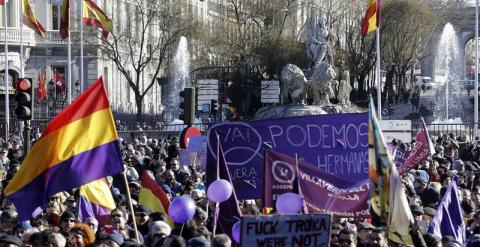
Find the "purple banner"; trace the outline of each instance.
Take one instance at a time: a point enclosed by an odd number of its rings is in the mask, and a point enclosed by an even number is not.
[[[264,144],[268,144],[274,149],[291,156],[297,156],[326,172],[343,178],[347,181],[356,182],[363,181],[368,178],[368,113],[350,113],[348,114],[333,114],[285,118],[268,120],[227,122],[218,124],[211,127],[208,134],[208,144],[207,171],[214,171],[216,160],[215,150],[216,144],[216,134],[219,135],[233,182],[234,187],[238,194],[239,199],[261,199],[263,195],[263,180]],[[209,182],[213,181],[214,176],[207,174]]]
[[[402,149],[398,147],[396,147],[391,144],[387,144],[387,149],[392,156],[396,165],[397,168],[399,168],[404,165],[405,162],[408,158],[410,154],[410,151],[407,151]]]
[[[428,133],[425,125],[422,121],[415,138],[415,141],[413,145],[411,150],[407,151],[389,144],[387,145],[387,149],[393,157],[393,158],[398,169],[399,174],[402,174],[413,168],[430,155],[431,155],[428,137]]]
[[[369,188],[369,178],[355,183],[325,172],[304,161],[300,160],[296,161],[295,157],[290,156],[271,150],[266,150],[265,179],[265,185],[264,190],[265,194],[265,207],[271,207],[275,205],[276,198],[284,193],[295,191],[297,185],[304,198],[308,212],[314,212],[331,213],[336,216],[362,218],[370,216],[368,210]],[[298,162],[298,171],[294,168]]]

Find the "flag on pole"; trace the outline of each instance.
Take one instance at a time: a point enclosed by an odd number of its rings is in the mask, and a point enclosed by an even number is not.
[[[7,198],[15,204],[20,220],[26,220],[36,216],[48,205],[49,197],[55,193],[72,189],[104,177],[117,174],[123,171],[122,157],[112,113],[104,86],[103,80],[101,77],[93,84],[71,104],[55,117],[47,126],[22,163],[19,170],[8,184],[4,191]]]
[[[100,225],[104,225],[108,223],[108,218],[110,214],[111,210],[115,209],[116,205],[109,187],[105,178],[101,178],[101,179],[91,182],[80,187],[78,203],[77,205],[78,209],[78,216],[82,223],[85,219],[93,217],[99,221]]]
[[[402,185],[402,181],[391,156],[387,149],[381,129],[380,129],[376,115],[375,107],[372,99],[370,99],[369,116],[369,174],[370,178],[374,184],[376,189],[372,198],[372,209],[388,224],[388,238],[397,243],[411,246],[413,243],[409,231],[414,219],[409,206],[404,189]]]
[[[0,0],[0,5],[5,5],[5,0]]]
[[[380,129],[376,115],[375,107],[372,99],[370,99],[369,116],[369,145],[368,143],[369,151],[369,175],[370,179],[376,187],[375,196],[378,197],[379,207],[379,215],[383,220],[387,220],[387,213],[389,197],[389,179],[391,167],[394,163],[392,158],[386,147],[381,129]]]
[[[55,71],[55,84],[60,91],[61,92],[65,92],[66,90],[66,84],[64,80],[62,75],[56,70]]]
[[[379,27],[379,23],[380,7],[381,3],[380,0],[368,0],[368,7],[366,11],[366,13],[361,25],[361,32],[364,37],[366,37],[367,36],[369,32],[374,31]]]
[[[41,72],[38,78],[38,85],[37,92],[37,96],[39,100],[46,100],[47,98],[47,89],[46,85],[45,78],[46,75],[42,72]]]
[[[219,210],[219,214],[216,231],[216,234],[224,233],[228,235],[233,239],[232,232],[232,228],[235,223],[240,220],[240,218],[242,215],[241,211],[239,207],[235,189],[234,189],[232,194],[228,200],[220,203]],[[218,140],[217,141],[218,154],[217,158],[219,173],[219,179],[223,179],[228,181],[232,184],[230,173],[228,169],[222,146]]]
[[[111,19],[108,18],[104,11],[97,6],[92,0],[82,0],[84,1],[83,8],[82,12],[83,24],[87,26],[93,26],[102,29],[103,35],[106,39],[108,35],[112,28],[112,23]]]
[[[60,31],[59,29],[61,39],[63,40],[68,38],[69,34],[69,18],[70,12],[69,14],[70,8],[70,0],[63,0],[61,7],[61,14]]]
[[[463,219],[463,215],[460,203],[457,186],[457,178],[455,177],[450,183],[437,209],[437,213],[433,218],[429,226],[428,232],[433,234],[441,238],[445,236],[451,236],[463,246],[466,242],[466,227]]]
[[[395,243],[409,246],[413,246],[413,241],[410,234],[410,227],[414,222],[414,218],[409,205],[400,175],[396,168],[394,164],[391,165],[390,184],[389,203],[389,207],[388,214],[389,212],[388,225],[388,238]]]
[[[36,18],[30,5],[29,0],[23,0],[23,4],[22,8],[23,12],[22,17],[22,22],[27,26],[34,30],[37,34],[44,38],[45,38],[45,35],[46,31],[44,28]]]

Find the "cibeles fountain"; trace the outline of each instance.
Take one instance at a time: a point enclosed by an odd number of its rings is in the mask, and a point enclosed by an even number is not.
[[[332,49],[333,41],[333,36],[332,32],[326,25],[324,16],[320,16],[315,28],[310,31],[306,49],[310,64],[306,74],[297,66],[293,64],[287,64],[282,70],[280,79],[282,84],[281,93],[281,105],[277,106],[269,106],[259,109],[255,115],[255,119],[263,119],[287,117],[324,114],[339,113],[364,112],[365,110],[351,104],[350,99],[350,95],[351,89],[349,71],[342,71],[339,82],[337,79],[337,73],[333,63],[334,62]],[[313,98],[313,105],[307,105],[307,98]],[[337,99],[338,104],[332,104],[329,100],[335,98]]]
[[[189,78],[190,68],[190,55],[188,49],[188,45],[186,37],[180,37],[178,46],[172,62],[169,68],[170,76],[165,86],[165,90],[162,90],[162,104],[164,107],[162,114],[162,119],[165,123],[172,124],[179,124],[183,123],[182,121],[177,119],[180,108],[181,99],[179,95],[180,92],[183,91],[186,86],[191,86],[190,77]]]

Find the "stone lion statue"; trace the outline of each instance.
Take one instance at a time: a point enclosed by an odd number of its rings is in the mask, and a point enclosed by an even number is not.
[[[326,105],[331,103],[329,99],[335,97],[334,92],[332,87],[333,79],[335,79],[336,73],[333,67],[329,64],[323,62],[315,65],[312,69],[312,73],[309,79],[309,83],[311,86],[314,102],[315,105]]]
[[[285,104],[291,103],[289,104],[305,105],[307,86],[306,88],[307,81],[305,76],[302,70],[297,66],[292,64],[288,64],[281,70],[281,80],[283,84],[282,91],[282,99]]]
[[[350,80],[349,71],[343,71],[338,87],[338,92],[337,96],[338,102],[340,105],[344,105],[348,106],[351,104],[350,99],[350,93],[352,90],[352,88],[350,84]]]

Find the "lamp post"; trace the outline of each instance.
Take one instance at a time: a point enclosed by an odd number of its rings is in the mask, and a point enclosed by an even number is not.
[[[478,68],[479,64],[478,59],[479,59],[478,54],[478,20],[479,16],[478,9],[479,0],[476,0],[475,13],[476,18],[475,21],[475,77],[474,98],[474,122],[473,139],[477,138],[478,126],[478,78]]]

